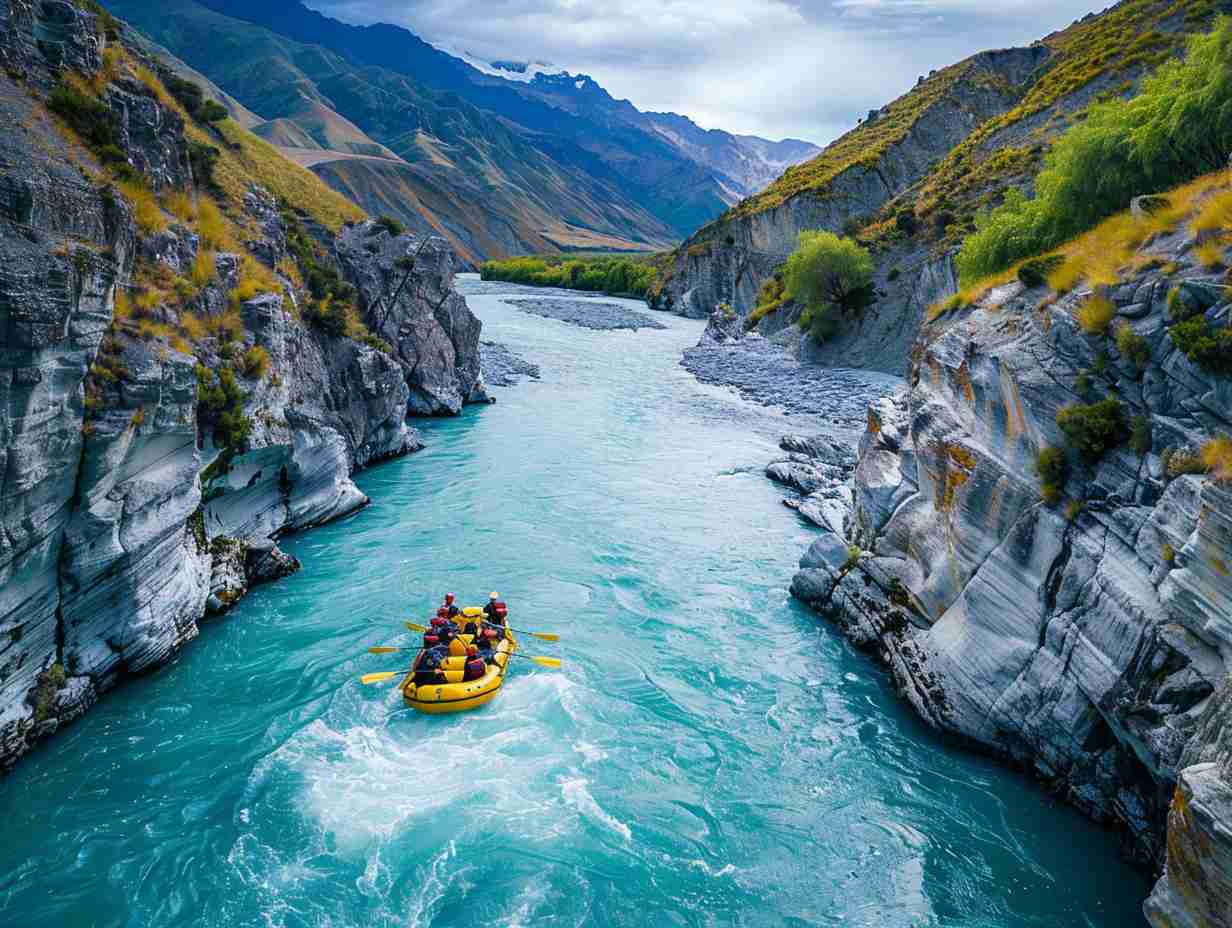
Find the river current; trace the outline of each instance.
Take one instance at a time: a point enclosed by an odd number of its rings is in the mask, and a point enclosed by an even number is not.
[[[71,926],[823,926],[1004,928],[1138,925],[1146,883],[1119,859],[1117,839],[996,763],[947,747],[897,700],[881,671],[787,595],[791,573],[815,532],[781,505],[782,492],[761,475],[782,433],[812,428],[698,383],[677,364],[703,325],[660,314],[666,330],[591,331],[520,312],[500,301],[500,288],[462,282],[485,333],[542,366],[542,380],[496,391],[499,403],[421,425],[428,449],[357,476],[373,504],[350,518],[283,542],[304,564],[302,573],[254,592],[161,671],[125,684],[0,781],[0,925]],[[509,602],[514,626],[560,633],[560,646],[523,641],[525,652],[563,657],[563,672],[520,663],[493,704],[468,715],[423,718],[403,708],[394,686],[361,687],[359,674],[404,666],[403,658],[366,655],[368,645],[413,643],[401,622],[423,619],[447,589],[476,604],[493,589]]]

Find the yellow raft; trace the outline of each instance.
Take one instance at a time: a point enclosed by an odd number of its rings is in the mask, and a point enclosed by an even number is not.
[[[506,630],[504,638],[498,642],[493,663],[488,665],[483,677],[469,681],[463,681],[463,665],[466,659],[464,655],[454,655],[446,658],[443,667],[448,682],[417,686],[414,682],[414,672],[408,673],[400,686],[404,700],[409,707],[428,714],[440,714],[460,712],[478,708],[493,699],[502,686],[510,655],[517,650],[517,642],[512,632]],[[460,635],[461,642],[470,644],[471,635]],[[472,609],[463,610],[468,617],[472,617]],[[473,611],[482,614],[478,608]]]

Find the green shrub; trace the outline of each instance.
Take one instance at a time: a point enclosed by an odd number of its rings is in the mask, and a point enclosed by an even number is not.
[[[1038,452],[1036,470],[1041,482],[1041,497],[1051,505],[1058,501],[1062,490],[1068,478],[1069,465],[1065,449],[1047,445]]]
[[[1071,446],[1091,458],[1098,458],[1107,451],[1123,443],[1129,436],[1123,404],[1115,398],[1109,398],[1092,404],[1077,404],[1068,406],[1059,411],[1056,418],[1057,425],[1066,436]]]
[[[1085,397],[1090,392],[1092,385],[1091,375],[1087,372],[1083,371],[1076,375],[1074,387],[1075,392],[1081,396]]]
[[[203,88],[194,82],[182,78],[177,75],[168,72],[160,74],[159,78],[167,90],[184,108],[194,120],[206,124],[220,121],[228,116],[227,109],[214,100],[206,98]]]
[[[245,352],[241,361],[241,368],[245,377],[251,379],[261,379],[267,374],[270,363],[270,355],[266,349],[255,344]]]
[[[96,16],[98,24],[103,31],[106,39],[110,42],[117,41],[120,37],[121,23],[96,0],[86,0],[82,5]]]
[[[194,180],[198,185],[214,190],[219,189],[214,174],[214,170],[220,156],[220,150],[210,145],[194,141],[188,141],[188,157]]]
[[[1132,449],[1141,456],[1147,455],[1151,450],[1153,443],[1153,428],[1149,416],[1137,415],[1133,418],[1130,445]]]
[[[966,284],[1010,266],[1015,260],[1053,248],[1112,214],[1125,209],[1133,195],[1161,191],[1224,166],[1232,143],[1232,25],[1222,17],[1210,34],[1190,38],[1186,55],[1168,61],[1142,82],[1140,94],[1127,101],[1119,98],[1090,106],[1086,119],[1067,130],[1054,144],[1035,183],[1036,197],[1030,200],[1016,188],[1009,189],[1002,205],[977,218],[977,232],[965,239],[957,259],[961,280]]]
[[[396,218],[386,215],[377,217],[374,221],[375,225],[373,232],[383,231],[387,232],[392,236],[396,237],[402,234],[405,230],[404,224]]]
[[[1025,262],[1018,268],[1017,277],[1024,286],[1031,288],[1042,286],[1046,284],[1048,276],[1058,269],[1064,262],[1064,258],[1060,255],[1050,255],[1042,257],[1035,258]]]
[[[47,100],[47,108],[60,117],[95,154],[105,166],[127,164],[127,157],[121,147],[121,138],[117,118],[107,105],[66,83],[61,83],[53,89]]]
[[[1124,324],[1118,327],[1116,334],[1116,342],[1118,350],[1122,356],[1134,363],[1140,369],[1144,369],[1149,365],[1151,358],[1151,352],[1150,345],[1146,338],[1140,335],[1128,324]]]
[[[537,286],[616,294],[627,294],[646,299],[656,281],[657,273],[649,257],[609,256],[577,257],[545,256],[541,257],[525,257],[485,262],[479,269],[483,280],[498,280]]]
[[[67,677],[64,667],[57,661],[38,676],[36,686],[33,693],[34,718],[36,722],[43,722],[52,716],[58,692],[66,685]]]
[[[1207,372],[1222,377],[1232,376],[1232,327],[1213,328],[1204,315],[1198,315],[1170,326],[1169,333],[1175,345],[1187,358]]]
[[[824,231],[805,230],[799,233],[797,249],[788,259],[783,271],[784,290],[787,297],[804,304],[805,312],[799,321],[800,326],[809,330],[819,341],[832,336],[837,327],[839,314],[856,314],[872,301],[873,261],[868,251],[854,242]]]
[[[349,327],[349,323],[346,305],[339,301],[327,298],[320,300],[313,300],[306,303],[303,309],[303,316],[310,325],[320,329],[332,337],[340,338],[346,335]]]
[[[233,454],[244,450],[253,424],[243,411],[245,395],[229,365],[222,366],[217,373],[199,363],[196,369],[198,384],[197,390],[199,423],[202,428],[212,430],[213,443],[226,452]]]

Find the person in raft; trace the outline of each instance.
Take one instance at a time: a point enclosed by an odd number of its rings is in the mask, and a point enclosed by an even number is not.
[[[486,672],[487,661],[479,655],[479,651],[476,645],[472,644],[467,647],[467,659],[464,665],[464,672],[463,681],[470,681],[483,677]]]
[[[446,678],[441,666],[448,652],[440,644],[423,651],[416,664],[413,680],[416,686],[441,684],[446,682]]]
[[[446,610],[447,614],[446,618],[453,619],[462,613],[460,609],[455,602],[455,595],[452,593],[447,593],[442,608]]]
[[[487,622],[503,626],[505,625],[505,617],[507,613],[507,609],[504,603],[499,602],[499,593],[494,591],[489,594],[489,602],[482,608]]]

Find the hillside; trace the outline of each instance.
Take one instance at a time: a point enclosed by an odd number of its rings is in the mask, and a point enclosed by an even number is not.
[[[459,59],[402,28],[384,23],[361,27],[341,23],[305,7],[301,2],[202,0],[210,8],[249,22],[260,24],[296,40],[329,48],[357,64],[380,66],[408,76],[434,89],[449,91],[534,133],[553,136],[546,142],[553,156],[585,167],[592,158],[641,204],[684,236],[727,205],[764,188],[789,166],[817,154],[817,146],[798,140],[773,141],[715,130],[704,130],[678,113],[643,113],[626,100],[617,100],[589,76],[542,68],[528,80],[517,73],[518,63],[507,61],[489,63]]]
[[[323,174],[376,212],[394,215],[413,229],[442,235],[471,263],[489,254],[552,250],[572,243],[570,229],[579,228],[624,247],[653,248],[669,243],[674,232],[607,183],[560,164],[501,121],[454,96],[433,90],[382,67],[358,67],[325,48],[298,43],[265,29],[218,14],[193,0],[154,5],[142,0],[122,0],[111,7],[179,55],[268,121],[253,130],[303,144],[302,137],[289,131],[291,124],[324,150],[362,156],[353,159],[331,158]]]
[[[531,82],[511,81],[483,72],[394,26],[351,27],[293,3],[232,3],[225,0],[114,0],[109,7],[181,56],[269,123],[255,130],[302,150],[305,136],[325,150],[362,155],[392,155],[385,163],[331,157],[319,173],[374,212],[390,212],[412,227],[442,233],[472,262],[489,256],[598,247],[635,250],[663,248],[770,180],[786,164],[817,150],[804,142],[775,143],[704,131],[678,116],[650,118],[582,76],[540,74]]]
[[[0,368],[7,399],[1,410],[0,490],[0,771],[87,709],[121,680],[167,663],[198,634],[200,621],[226,611],[252,587],[300,569],[272,539],[349,514],[368,502],[351,478],[362,467],[421,447],[408,415],[449,415],[486,396],[479,370],[479,322],[451,287],[458,262],[444,241],[404,235],[392,221],[372,222],[358,207],[237,123],[183,63],[151,54],[149,44],[94,3],[49,2],[9,6],[0,15],[0,118],[20,131],[0,133],[0,322],[8,336]]]
[[[856,235],[875,251],[877,300],[858,325],[821,346],[802,339],[797,347],[806,357],[902,373],[928,306],[957,289],[951,251],[973,228],[978,211],[999,202],[1010,186],[1029,190],[1050,142],[1096,101],[1131,93],[1145,72],[1177,52],[1188,35],[1208,29],[1220,5],[1210,0],[1126,0],[1027,47],[985,52],[924,77],[907,94],[879,109],[809,162],[791,168],[762,192],[744,200],[681,244],[660,283],[658,303],[674,311],[703,318],[722,302],[746,316],[757,306],[759,291],[792,252],[801,229],[819,228]],[[783,338],[798,309],[788,305],[767,317],[762,328]]]

